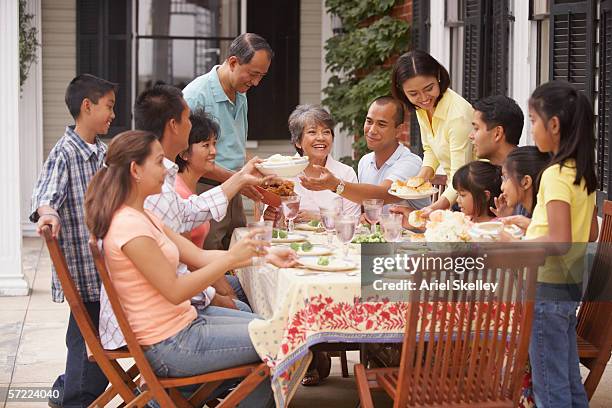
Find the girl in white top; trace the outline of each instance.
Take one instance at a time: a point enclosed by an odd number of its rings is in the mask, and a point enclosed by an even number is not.
[[[320,171],[315,169],[314,165],[324,166],[336,176],[346,182],[354,183],[358,182],[357,176],[353,168],[334,159],[330,154],[333,143],[335,124],[330,114],[320,106],[314,105],[299,105],[291,114],[288,121],[289,130],[291,134],[291,140],[299,154],[309,158],[309,165],[304,171],[305,175],[311,177],[320,177]],[[331,207],[339,195],[329,190],[319,191],[308,190],[301,185],[297,177],[293,180],[295,184],[295,193],[300,196],[300,210],[297,221],[320,220],[319,208],[324,207]],[[342,214],[359,215],[361,211],[359,204],[342,197]]]

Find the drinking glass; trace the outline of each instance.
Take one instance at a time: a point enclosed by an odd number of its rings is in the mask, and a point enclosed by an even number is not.
[[[338,197],[332,201],[331,205],[325,206],[320,207],[321,222],[326,232],[328,245],[332,245],[333,237],[335,230],[335,218],[342,214],[342,199]]]
[[[294,230],[294,220],[297,216],[299,211],[300,203],[300,196],[298,195],[291,196],[281,197],[281,199],[283,214],[287,222],[288,233],[292,233]]]
[[[383,199],[367,199],[363,201],[365,217],[367,221],[371,224],[371,232],[372,234],[376,233],[376,225],[379,221],[382,214],[383,204]]]
[[[387,242],[399,242],[402,231],[402,214],[390,213],[382,215],[380,222],[382,231],[384,237]]]
[[[343,255],[345,259],[348,257],[348,245],[352,240],[355,234],[356,226],[355,218],[357,218],[356,216],[348,215],[340,215],[335,218],[335,228],[337,235],[338,239],[343,243]]]
[[[273,225],[273,221],[255,221],[251,222],[248,222],[247,225],[249,231],[257,230],[262,231],[254,235],[253,239],[264,241],[270,243],[272,239]],[[253,266],[260,266],[265,264],[265,256],[256,256],[252,258],[252,262]],[[257,247],[258,251],[262,251],[266,248],[262,247]]]

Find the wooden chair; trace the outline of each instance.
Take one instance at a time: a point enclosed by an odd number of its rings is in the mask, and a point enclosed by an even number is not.
[[[612,278],[610,274],[612,267],[612,201],[604,201],[603,210],[603,221],[600,234],[598,247],[590,277],[585,298],[578,313],[577,337],[578,343],[578,352],[581,363],[590,370],[584,384],[588,398],[591,399],[597,387],[612,353],[612,301],[609,296],[612,292]]]
[[[119,298],[108,273],[105,263],[93,237],[89,244],[97,268],[108,295],[109,300],[129,349],[146,384],[146,390],[125,407],[144,407],[149,400],[156,400],[161,407],[173,407],[186,408],[200,406],[215,389],[225,380],[243,378],[239,385],[216,406],[220,408],[234,407],[261,383],[269,374],[269,369],[265,363],[250,364],[194,376],[178,378],[161,378],[155,374],[134,334],[120,303]],[[202,384],[199,388],[187,401],[176,388],[197,384]]]
[[[447,181],[447,176],[445,175],[440,175],[438,174],[433,177],[430,182],[431,182],[432,186],[438,189],[438,192],[433,194],[431,200],[432,198],[432,203],[436,201],[441,195],[444,191],[446,187]]]
[[[394,408],[410,406],[445,407],[516,407],[528,354],[529,339],[533,318],[533,310],[538,266],[544,263],[544,252],[536,249],[520,250],[504,250],[487,251],[485,274],[488,282],[498,282],[499,286],[493,299],[483,291],[467,293],[463,291],[410,291],[407,307],[406,323],[399,367],[366,369],[362,364],[355,365],[355,374],[362,408],[373,408],[371,389],[383,389],[394,401]],[[417,286],[423,280],[441,277],[442,271],[416,271]],[[472,282],[476,279],[476,272],[464,276]]]
[[[81,297],[68,270],[67,263],[56,238],[52,237],[49,225],[44,225],[42,229],[43,236],[50,254],[51,259],[54,265],[66,299],[77,324],[86,344],[90,361],[96,362],[110,383],[110,387],[89,406],[92,407],[104,407],[118,394],[126,403],[135,399],[134,391],[136,384],[132,381],[138,374],[138,370],[135,364],[126,372],[119,364],[117,360],[132,357],[126,348],[112,351],[104,350],[100,340],[98,330],[94,325],[85,307]]]

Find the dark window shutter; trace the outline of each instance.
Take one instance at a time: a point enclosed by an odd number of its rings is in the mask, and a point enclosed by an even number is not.
[[[563,79],[575,85],[577,89],[582,90],[592,101],[593,97],[593,84],[594,26],[594,0],[573,1],[567,0],[551,0],[550,15],[550,79]]]
[[[119,90],[116,96],[115,111],[116,116],[109,131],[108,137],[131,128],[131,68],[132,64],[131,51],[131,30],[132,2],[128,0],[77,0],[77,74],[88,73],[119,84]]]
[[[484,0],[464,0],[464,39],[463,84],[463,95],[468,101],[473,102],[482,96],[482,79],[481,70],[483,58],[483,30]]]
[[[606,0],[601,3],[600,9],[599,46],[599,65],[600,69],[599,76],[598,129],[597,140],[597,160],[598,180],[600,184],[599,189],[603,194],[604,199],[612,200],[612,167],[610,158],[611,154],[611,145],[610,141],[611,133],[612,111],[612,0]]]
[[[485,37],[489,43],[485,47],[485,71],[486,75],[482,75],[486,81],[485,92],[479,96],[500,95],[507,95],[508,91],[509,43],[509,29],[511,17],[509,13],[509,0],[494,0],[489,3],[491,18],[485,18],[485,26],[490,23],[490,30],[486,30],[487,34]]]

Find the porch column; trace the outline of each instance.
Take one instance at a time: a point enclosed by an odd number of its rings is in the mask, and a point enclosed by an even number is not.
[[[19,136],[19,117],[18,113],[19,97],[19,27],[18,0],[0,1],[0,53],[0,74],[3,84],[0,88],[0,123],[3,129],[0,139],[0,296],[20,296],[28,294],[29,288],[22,271],[22,243],[20,218]]]

